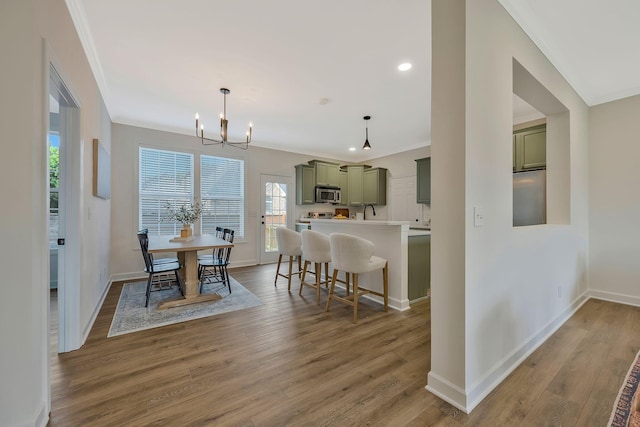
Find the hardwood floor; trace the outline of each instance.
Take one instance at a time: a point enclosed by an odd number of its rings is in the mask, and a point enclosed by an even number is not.
[[[359,305],[359,324],[353,324],[351,308],[337,303],[325,314],[326,291],[322,293],[320,306],[315,304],[315,292],[307,289],[298,297],[298,279],[293,281],[291,294],[284,280],[274,287],[275,265],[230,269],[230,274],[265,303],[259,307],[106,339],[122,285],[114,283],[85,345],[78,351],[60,355],[52,353],[52,408],[50,426],[139,426],[150,425],[191,426],[370,425],[525,426],[532,425],[605,426],[624,376],[640,346],[636,325],[640,323],[640,309],[591,299],[568,322],[515,371],[468,416],[424,390],[430,365],[430,301],[415,304],[408,312],[384,311],[373,302]]]

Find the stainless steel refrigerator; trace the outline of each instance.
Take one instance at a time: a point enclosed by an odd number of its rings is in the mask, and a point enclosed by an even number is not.
[[[546,170],[537,170],[535,171],[518,172],[513,174],[513,226],[521,226],[541,224],[546,224]]]

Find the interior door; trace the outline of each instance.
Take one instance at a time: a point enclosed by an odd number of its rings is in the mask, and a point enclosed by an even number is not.
[[[293,206],[292,204],[295,200],[293,181],[291,177],[262,174],[261,177],[261,207],[260,224],[261,246],[259,258],[261,264],[272,263],[277,262],[278,256],[278,250],[275,230],[279,227],[286,227],[293,228]]]

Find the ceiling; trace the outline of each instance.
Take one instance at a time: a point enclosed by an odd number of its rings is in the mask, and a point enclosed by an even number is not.
[[[254,124],[252,145],[356,162],[430,145],[431,34],[430,0],[325,0],[321,2],[236,0],[231,2],[218,0],[66,0],[113,122],[185,134],[195,133],[195,112],[199,113],[207,136],[215,136],[223,103],[222,86],[232,90],[226,99],[230,138],[242,140],[250,120]],[[636,45],[640,37],[640,26],[634,25],[640,15],[640,3],[636,0],[499,0],[589,105],[640,93],[640,63]],[[516,99],[513,117],[529,117],[536,113]],[[365,115],[372,116],[368,123],[371,151],[362,151],[365,134]],[[396,68],[404,61],[414,66],[404,73]]]

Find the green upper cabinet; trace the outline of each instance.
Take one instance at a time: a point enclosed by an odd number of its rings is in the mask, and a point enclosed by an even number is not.
[[[316,185],[327,186],[333,186],[338,187],[340,178],[339,175],[339,164],[314,160],[312,160],[308,164],[315,166],[315,181]]]
[[[416,202],[423,204],[430,204],[430,197],[431,193],[430,188],[430,156],[429,158],[416,159],[417,173]]]
[[[372,168],[363,170],[363,203],[383,206],[386,205],[387,169],[381,168]]]
[[[542,125],[515,132],[513,136],[513,144],[514,162],[513,169],[515,172],[534,169],[541,169],[546,167],[546,125]]]
[[[348,172],[345,170],[341,169],[340,171],[339,169],[339,186],[341,190],[341,205],[348,205],[349,203],[348,192]]]
[[[296,165],[296,204],[300,205],[309,204],[315,204],[315,169],[312,165]]]
[[[364,206],[363,195],[363,173],[365,166],[361,165],[345,166],[347,173],[348,206]]]

